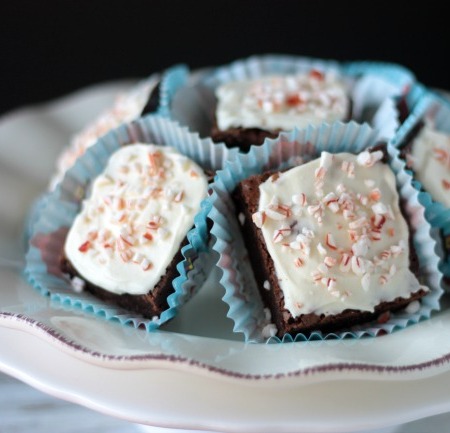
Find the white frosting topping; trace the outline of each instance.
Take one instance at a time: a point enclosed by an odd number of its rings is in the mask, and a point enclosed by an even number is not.
[[[103,173],[94,180],[90,197],[83,202],[82,210],[76,218],[68,234],[65,245],[66,257],[85,280],[114,293],[144,294],[150,292],[165,273],[167,267],[180,247],[181,243],[194,222],[194,217],[200,208],[200,203],[207,193],[207,179],[202,169],[194,162],[172,148],[138,143],[122,147],[112,155]]]
[[[435,200],[440,202],[450,208],[450,135],[444,133],[436,130],[431,123],[427,122],[413,141],[411,154],[408,158],[408,163],[414,170],[417,179],[422,183],[424,187],[432,196]]]
[[[69,145],[62,152],[58,158],[56,164],[57,170],[51,181],[50,188],[53,189],[62,179],[66,171],[71,168],[77,159],[79,157],[85,153],[86,149],[94,144],[96,140],[111,130],[119,126],[123,123],[132,121],[140,116],[148,100],[150,94],[157,82],[157,78],[144,81],[127,93],[118,95],[112,107],[101,113],[93,122],[89,124],[73,137]]]
[[[332,154],[323,152],[320,158],[272,177],[260,185],[260,195],[259,210],[253,216],[253,221],[262,231],[268,250],[273,260],[278,280],[284,294],[285,308],[295,317],[304,314],[337,314],[346,309],[373,311],[375,306],[384,301],[391,301],[398,297],[406,297],[420,289],[419,283],[409,268],[409,229],[399,209],[399,199],[396,189],[395,176],[387,165],[379,161],[383,155],[381,151],[370,153],[366,151],[356,156],[348,153]]]
[[[333,72],[324,73],[317,70],[312,70],[308,73],[295,75],[273,75],[251,80],[233,81],[218,87],[216,94],[218,101],[216,112],[217,125],[220,130],[225,130],[232,127],[259,128],[267,130],[290,130],[296,127],[301,128],[307,125],[346,119],[349,112],[349,98],[346,86]]]

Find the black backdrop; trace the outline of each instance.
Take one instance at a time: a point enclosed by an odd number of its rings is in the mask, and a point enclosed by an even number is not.
[[[306,1],[278,0],[265,1],[229,0],[194,1],[190,0],[131,0],[113,1],[31,0],[33,1],[0,2],[0,53],[1,57],[0,114],[23,105],[48,100],[94,83],[122,78],[138,78],[180,62],[185,62],[194,68],[225,63],[236,58],[265,53],[288,53],[341,60],[374,60],[400,63],[414,72],[420,81],[430,86],[450,89],[450,76],[448,62],[450,31],[450,18],[442,9],[441,2],[420,2],[415,7],[409,2],[345,2],[313,0]]]

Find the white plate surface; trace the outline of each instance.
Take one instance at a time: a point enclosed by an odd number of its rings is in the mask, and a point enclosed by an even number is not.
[[[329,341],[268,345],[244,344],[238,335],[233,334],[231,321],[226,318],[226,308],[220,299],[223,293],[214,272],[206,285],[172,322],[162,330],[151,333],[124,327],[50,302],[28,285],[22,275],[23,248],[21,235],[26,212],[34,197],[44,191],[60,149],[67,144],[70,136],[111,103],[118,92],[129,87],[131,82],[115,82],[88,88],[58,101],[17,111],[0,119],[0,316],[0,369],[50,394],[135,423],[164,427],[236,432],[343,432],[388,426],[450,411],[450,318],[449,301],[445,297],[442,311],[428,320],[387,336],[363,340]]]

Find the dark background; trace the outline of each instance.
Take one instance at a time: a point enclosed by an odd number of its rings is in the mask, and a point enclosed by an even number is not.
[[[419,2],[417,7],[408,2],[377,2],[297,1],[285,0],[261,1],[229,0],[194,1],[190,0],[102,1],[41,0],[37,1],[0,2],[0,53],[1,57],[0,114],[23,105],[48,100],[94,83],[123,78],[139,78],[177,63],[184,62],[195,68],[226,63],[234,59],[262,53],[286,53],[341,60],[374,60],[400,63],[414,72],[419,81],[429,86],[450,89],[450,74],[448,66],[450,31],[450,19],[438,2]]]

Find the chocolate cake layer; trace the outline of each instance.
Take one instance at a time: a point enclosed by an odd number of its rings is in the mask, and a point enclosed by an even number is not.
[[[238,147],[243,152],[248,152],[251,145],[261,145],[266,138],[276,138],[279,132],[272,132],[257,128],[232,128],[222,131],[215,126],[211,133],[211,137],[214,142],[223,142],[229,148]]]

